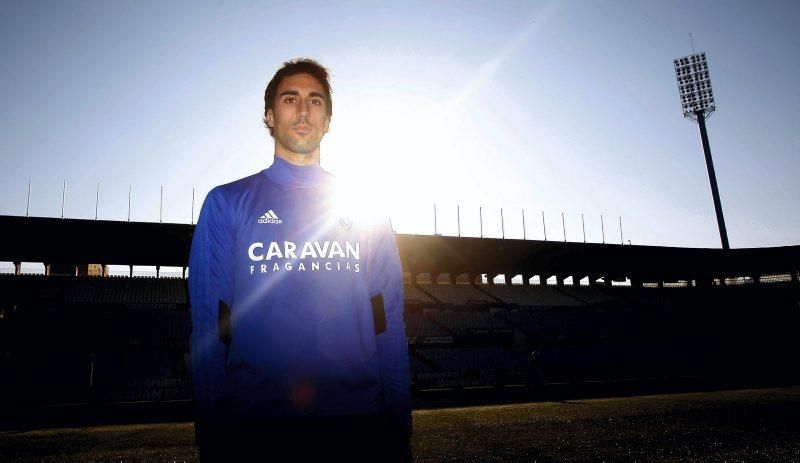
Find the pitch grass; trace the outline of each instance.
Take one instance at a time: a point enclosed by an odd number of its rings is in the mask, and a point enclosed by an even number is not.
[[[455,408],[415,410],[413,443],[415,462],[499,462],[568,461],[800,461],[800,387],[654,395],[618,398],[588,399]],[[43,462],[134,462],[147,461],[170,462],[196,462],[197,458],[192,422],[47,429],[20,432],[0,431],[0,461]]]

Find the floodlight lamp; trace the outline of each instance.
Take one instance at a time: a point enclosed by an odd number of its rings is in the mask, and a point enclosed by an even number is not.
[[[711,88],[710,80],[706,58],[703,52],[673,60],[681,99],[683,116],[697,121],[698,113],[702,113],[705,118],[716,110]]]

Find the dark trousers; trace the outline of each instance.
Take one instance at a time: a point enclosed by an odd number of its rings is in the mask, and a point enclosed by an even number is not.
[[[280,420],[216,423],[206,426],[198,443],[201,463],[218,462],[247,462],[251,461],[266,462],[336,461],[353,462],[395,462],[410,463],[412,459],[410,437],[405,430],[400,429],[384,415],[368,415],[364,416],[326,417]]]

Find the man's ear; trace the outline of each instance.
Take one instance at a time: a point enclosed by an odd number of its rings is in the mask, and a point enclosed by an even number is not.
[[[274,128],[274,118],[273,109],[269,109],[268,108],[266,118],[267,116],[267,123],[268,127],[273,128]]]
[[[330,124],[330,118],[329,116],[326,120],[324,130],[323,134],[324,133],[328,133]]]

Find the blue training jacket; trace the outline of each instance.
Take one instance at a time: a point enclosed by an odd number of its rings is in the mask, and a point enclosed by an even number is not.
[[[349,213],[348,204],[337,204],[336,181],[318,165],[297,167],[276,156],[272,166],[256,174],[212,189],[205,200],[194,232],[189,265],[189,289],[192,324],[190,343],[193,393],[199,420],[218,415],[248,419],[388,413],[411,432],[410,370],[403,312],[402,270],[394,236],[388,221],[364,218]]]

